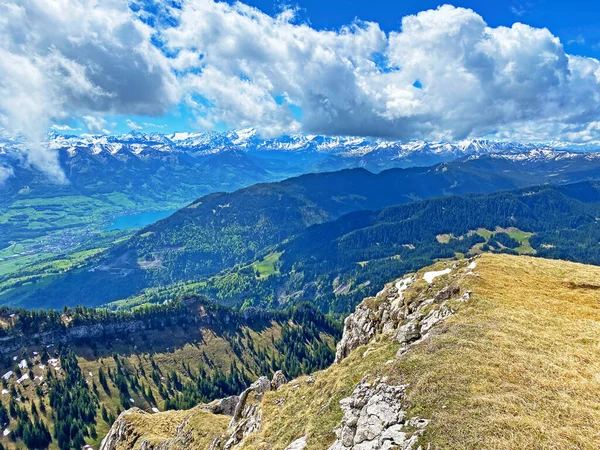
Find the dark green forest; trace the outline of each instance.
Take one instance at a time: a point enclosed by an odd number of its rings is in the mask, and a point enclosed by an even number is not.
[[[327,316],[308,303],[299,304],[284,310],[261,311],[248,308],[243,311],[232,310],[201,298],[187,296],[162,305],[151,305],[124,312],[112,312],[81,307],[57,311],[2,309],[0,316],[13,319],[13,324],[3,332],[5,337],[17,336],[24,347],[16,358],[23,358],[27,365],[13,364],[13,353],[4,354],[0,359],[5,371],[11,368],[23,383],[15,382],[13,377],[2,379],[2,384],[10,393],[10,400],[6,406],[0,399],[0,422],[12,431],[8,437],[17,443],[22,442],[29,448],[47,448],[52,441],[62,450],[80,449],[87,443],[97,441],[99,423],[109,426],[123,410],[130,408],[132,396],[149,405],[162,405],[162,409],[185,409],[220,398],[241,393],[260,375],[272,376],[275,371],[281,370],[290,378],[324,368],[333,363],[335,343],[341,334],[341,320]],[[57,338],[70,329],[89,325],[130,323],[132,321],[145,321],[148,327],[132,336],[123,337],[107,334],[90,339],[75,340],[56,346],[40,345],[37,339],[28,337],[40,331],[55,331]],[[201,358],[181,358],[175,363],[166,363],[174,349],[166,350],[161,346],[114,346],[117,341],[125,342],[134,337],[136,342],[145,342],[144,334],[151,335],[159,342],[172,339],[179,329],[187,337],[178,346],[190,344],[198,348]],[[231,362],[224,367],[207,355],[209,343],[197,339],[193,330],[199,327],[208,329],[226,343],[232,354],[221,354]],[[248,330],[262,331],[272,328],[281,329],[269,341],[255,342]],[[150,361],[150,368],[133,363],[131,350],[137,351]],[[41,347],[40,354],[31,358],[28,349]],[[85,373],[81,366],[82,358],[97,363],[87,363]]]
[[[528,253],[544,257],[600,264],[600,225],[596,219],[600,214],[600,186],[594,182],[560,186],[545,186],[488,194],[438,198],[387,208],[377,212],[363,211],[350,213],[332,222],[314,225],[272,249],[283,253],[277,263],[278,272],[266,278],[257,277],[251,266],[233,269],[207,279],[192,289],[225,304],[277,308],[281,302],[311,301],[323,311],[346,314],[366,296],[373,295],[384,284],[404,274],[428,265],[436,260],[470,254],[474,250],[516,253],[521,243],[505,232],[491,233],[497,228],[514,228],[531,234]],[[160,301],[174,292],[167,289],[153,293],[152,301]],[[488,240],[474,231],[479,229],[491,230]],[[438,235],[456,236],[444,243],[438,240]],[[186,291],[185,283],[175,290]]]
[[[308,227],[333,221],[348,213],[364,210],[374,211],[383,208],[442,196],[492,192],[550,182],[558,184],[597,178],[600,173],[596,160],[589,161],[582,157],[566,161],[549,160],[540,162],[515,161],[501,158],[484,157],[451,162],[425,168],[393,169],[374,174],[362,169],[343,170],[338,172],[309,174],[275,183],[254,185],[234,192],[210,194],[201,198],[167,218],[141,230],[130,239],[117,244],[90,260],[85,267],[79,267],[59,276],[42,289],[28,289],[18,304],[28,307],[62,308],[63,304],[96,306],[129,297],[144,289],[197,280],[207,280],[225,271],[236,271],[252,261],[260,258],[285,241],[303,233]],[[228,305],[238,301],[227,294],[217,298]],[[268,295],[262,302],[276,306],[278,300]],[[213,292],[216,287],[213,279],[207,291]],[[297,280],[287,280],[295,287]]]

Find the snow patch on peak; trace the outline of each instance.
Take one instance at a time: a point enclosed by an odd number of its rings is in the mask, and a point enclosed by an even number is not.
[[[600,157],[600,143],[574,144],[560,142],[542,143],[523,143],[482,139],[465,139],[454,142],[432,142],[417,140],[405,142],[354,136],[332,136],[293,134],[270,138],[262,137],[255,128],[244,129],[222,132],[177,132],[168,134],[132,132],[124,135],[96,135],[84,134],[77,136],[52,132],[48,134],[46,145],[55,151],[65,151],[71,158],[81,153],[96,157],[105,154],[125,158],[131,156],[144,157],[161,153],[187,153],[193,156],[213,155],[235,149],[244,152],[271,152],[312,153],[346,159],[350,166],[373,167],[389,167],[395,165],[394,161],[402,161],[401,166],[431,164],[463,158],[473,159],[488,155],[494,158],[502,158],[516,162],[557,161],[576,158],[582,155],[590,159]],[[0,131],[0,155],[27,151],[27,145],[22,137],[5,133]]]

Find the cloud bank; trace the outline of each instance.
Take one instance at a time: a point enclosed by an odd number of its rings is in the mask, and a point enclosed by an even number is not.
[[[317,31],[304,24],[294,24],[293,10],[274,18],[239,3],[234,5],[197,0],[187,2],[176,13],[180,24],[161,32],[167,48],[178,55],[170,63],[180,71],[190,71],[179,78],[186,92],[198,94],[210,102],[204,107],[205,121],[210,124],[221,122],[257,126],[272,132],[300,129],[310,133],[380,136],[404,139],[459,139],[471,136],[496,136],[506,138],[531,139],[569,138],[573,140],[597,139],[589,129],[599,118],[600,63],[596,60],[566,54],[561,42],[546,29],[537,29],[517,22],[511,27],[492,28],[474,11],[447,5],[403,18],[400,30],[385,34],[376,23],[357,22],[336,32]],[[303,119],[299,123],[287,112],[285,101],[302,107]],[[285,103],[276,102],[277,97],[284,97]]]
[[[516,23],[510,27],[491,28],[477,12],[448,5],[403,18],[400,29],[385,34],[377,23],[357,21],[336,31],[317,30],[297,21],[294,10],[289,9],[274,18],[242,3],[230,4],[205,0],[127,2],[123,0],[0,0],[0,8],[7,12],[0,17],[0,122],[38,143],[53,122],[76,117],[95,133],[107,129],[103,115],[159,116],[182,104],[196,117],[198,128],[253,126],[266,136],[292,132],[388,137],[399,139],[455,140],[470,137],[496,137],[501,139],[590,141],[600,139],[600,61],[566,53],[562,44],[550,31]],[[60,172],[41,145],[29,155],[32,163]]]
[[[92,117],[97,113],[156,115],[164,114],[177,99],[178,84],[166,58],[151,42],[152,28],[140,21],[122,0],[0,0],[0,84],[0,109],[2,120],[10,130],[23,133],[30,145],[29,161],[53,175],[59,181],[64,180],[55,156],[45,150],[42,141],[52,122],[70,117]]]

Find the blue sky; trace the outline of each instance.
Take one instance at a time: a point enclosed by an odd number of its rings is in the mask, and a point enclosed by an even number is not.
[[[480,137],[496,139],[589,142],[600,141],[600,28],[597,24],[599,7],[590,1],[526,0],[497,1],[465,0],[445,4],[427,0],[383,1],[301,0],[295,3],[267,0],[223,3],[210,0],[64,0],[66,7],[59,11],[44,0],[5,0],[8,19],[0,23],[0,127],[38,139],[50,129],[66,133],[109,133],[217,130],[253,127],[266,136],[295,133],[355,135],[395,139],[455,140]]]

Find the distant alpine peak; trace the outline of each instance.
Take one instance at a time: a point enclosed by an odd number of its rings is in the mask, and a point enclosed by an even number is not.
[[[513,161],[530,162],[537,162],[569,160],[583,158],[587,160],[593,160],[600,159],[600,153],[597,149],[596,151],[589,150],[585,152],[579,151],[565,150],[547,147],[535,148],[519,152],[491,153],[486,156],[496,159],[501,159]],[[481,158],[483,155],[470,155],[467,159],[474,159]]]
[[[141,155],[158,152],[186,152],[200,155],[204,154],[208,155],[236,149],[248,152],[270,152],[275,151],[298,152],[316,152],[335,155],[342,157],[361,157],[369,154],[383,158],[400,159],[419,154],[442,155],[455,158],[477,155],[498,154],[528,154],[531,158],[537,154],[527,152],[538,151],[537,157],[541,157],[539,151],[565,151],[573,153],[587,153],[600,151],[600,143],[577,144],[564,142],[526,143],[480,139],[465,139],[452,142],[438,142],[415,140],[406,142],[353,136],[332,136],[299,134],[285,135],[274,138],[263,138],[256,129],[252,128],[217,132],[178,132],[166,134],[134,131],[121,135],[98,135],[84,134],[77,136],[50,132],[47,137],[47,144],[50,148],[67,150],[72,157],[82,151],[94,155],[104,154],[111,155],[128,154]],[[0,134],[0,147],[5,152],[10,148],[23,149],[22,137]]]

